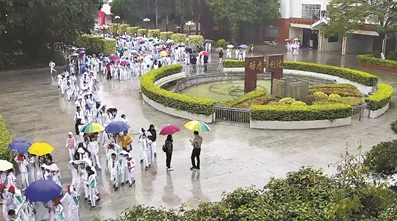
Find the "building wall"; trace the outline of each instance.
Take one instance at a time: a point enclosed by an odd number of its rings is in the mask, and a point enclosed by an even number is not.
[[[312,4],[319,5],[328,4],[325,2],[330,2],[327,0],[280,0],[279,2],[281,6],[280,8],[281,18],[292,18],[290,17],[298,18],[302,18],[302,4]]]
[[[372,53],[373,45],[374,41],[374,37],[373,36],[369,36],[354,34],[354,35],[347,37],[346,48],[346,53],[349,54],[357,54]]]
[[[342,49],[342,39],[343,39],[340,35],[338,41],[339,42],[328,42],[328,37],[324,35],[322,37],[321,43],[322,43],[321,47],[321,51],[325,52],[336,51],[341,51]]]
[[[278,19],[277,24],[278,29],[278,33],[277,42],[282,43],[284,43],[286,38],[289,38],[290,26],[290,21],[288,17],[288,19],[282,18],[280,19]]]
[[[301,38],[302,40],[303,36],[303,30],[302,28],[298,28],[290,27],[289,30],[289,38]]]

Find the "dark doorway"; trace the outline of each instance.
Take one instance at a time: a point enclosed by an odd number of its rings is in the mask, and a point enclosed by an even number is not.
[[[307,29],[303,29],[303,33],[302,46],[306,48],[317,49],[318,47],[318,31],[316,30]]]
[[[311,30],[311,35],[310,39],[312,40],[313,44],[311,48],[317,50],[318,48],[318,30]]]

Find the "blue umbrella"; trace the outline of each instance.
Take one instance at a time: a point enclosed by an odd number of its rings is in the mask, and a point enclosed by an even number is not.
[[[31,183],[27,188],[25,194],[26,198],[33,202],[42,202],[46,203],[60,196],[62,192],[62,187],[61,187],[52,180],[38,180],[38,181]]]
[[[157,55],[156,54],[153,58],[153,60],[157,60],[161,58],[161,56]]]
[[[248,48],[248,46],[244,44],[240,44],[242,45],[237,46],[244,49]]]
[[[22,154],[27,153],[27,152],[31,145],[31,143],[26,141],[20,140],[16,140],[18,141],[13,141],[13,142],[8,145],[10,146],[8,146],[11,151],[16,152]]]
[[[104,56],[103,61],[108,62],[111,60],[107,57],[105,57]]]
[[[131,127],[128,124],[122,121],[115,121],[113,122],[112,122],[106,126],[105,131],[107,133],[113,134],[114,133],[119,133],[125,131],[126,131]]]

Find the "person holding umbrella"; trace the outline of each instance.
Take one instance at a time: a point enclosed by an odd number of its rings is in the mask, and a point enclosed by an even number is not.
[[[173,150],[173,139],[171,134],[169,134],[166,139],[165,142],[164,147],[163,145],[163,150],[166,154],[166,166],[168,171],[173,171],[173,168],[171,166],[171,162]]]
[[[29,185],[29,181],[28,160],[27,160],[25,155],[23,154],[18,154],[14,159],[17,164],[18,164],[19,170],[21,174],[21,178],[23,189],[23,190],[27,188]]]

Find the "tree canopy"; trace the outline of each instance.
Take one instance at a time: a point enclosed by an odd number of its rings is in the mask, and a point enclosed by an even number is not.
[[[35,59],[39,56],[41,52],[47,48],[52,47],[54,42],[62,42],[69,43],[73,41],[79,34],[87,32],[94,26],[98,11],[101,7],[104,1],[100,0],[33,0],[29,1],[19,0],[0,0],[0,42],[7,53],[15,53],[19,52],[26,58]]]
[[[328,15],[330,19],[330,24],[326,29],[326,33],[331,34],[338,34],[345,35],[350,33],[363,27],[364,24],[368,25],[380,34],[396,33],[397,17],[397,2],[393,0],[370,0],[366,1],[348,0],[331,0]]]

